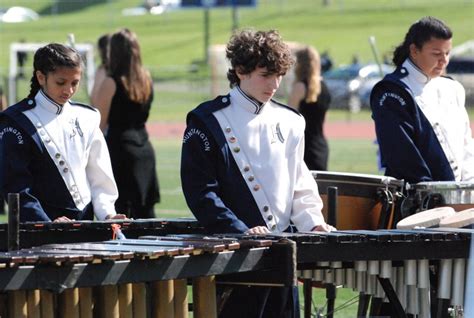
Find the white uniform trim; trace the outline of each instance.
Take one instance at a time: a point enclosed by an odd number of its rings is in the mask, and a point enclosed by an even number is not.
[[[275,104],[271,101],[259,107],[255,107],[255,102],[235,87],[230,93],[231,105],[214,113],[225,136],[234,158],[259,208],[262,217],[271,231],[278,232],[285,230],[290,224],[291,219],[300,231],[309,231],[315,226],[325,222],[321,213],[322,201],[319,195],[316,183],[303,161],[304,145],[304,119],[290,110]]]
[[[474,180],[474,145],[467,112],[465,108],[465,94],[463,86],[455,81],[447,78],[441,77],[430,79],[425,75],[408,59],[402,64],[408,70],[408,75],[401,80],[409,86],[414,94],[415,100],[425,116],[431,124],[436,135],[452,169],[456,181],[470,181]]]
[[[113,176],[109,156],[104,137],[99,128],[100,113],[78,106],[73,106],[68,102],[62,106],[55,103],[41,91],[35,97],[36,106],[24,113],[36,128],[39,136],[48,152],[54,162],[78,209],[82,210],[92,201],[95,214],[98,220],[104,220],[107,214],[115,214],[114,203],[118,196],[118,191]]]

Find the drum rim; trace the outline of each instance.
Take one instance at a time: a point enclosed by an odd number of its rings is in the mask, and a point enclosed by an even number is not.
[[[334,171],[326,171],[312,170],[311,172],[313,176],[316,181],[333,182],[343,183],[348,184],[352,183],[381,186],[397,186],[403,189],[404,180],[397,179],[389,176],[368,174],[357,173],[353,173]],[[343,180],[339,179],[334,179],[335,176],[341,177],[345,177]]]

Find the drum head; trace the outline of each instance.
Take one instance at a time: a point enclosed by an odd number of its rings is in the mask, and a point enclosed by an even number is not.
[[[439,225],[442,219],[453,215],[456,213],[454,209],[450,207],[441,207],[432,209],[417,213],[408,217],[403,219],[397,223],[397,229],[413,229],[417,227],[435,227]]]
[[[459,228],[472,226],[474,223],[474,208],[470,208],[472,209],[469,209],[457,212],[453,215],[446,218],[442,219],[439,225],[441,227],[448,227]]]

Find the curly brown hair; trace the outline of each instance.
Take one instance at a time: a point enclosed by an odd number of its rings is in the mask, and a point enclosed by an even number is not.
[[[240,74],[249,74],[258,67],[265,67],[269,73],[274,73],[284,75],[290,68],[294,62],[290,49],[282,40],[277,30],[262,31],[244,30],[233,34],[226,47],[226,58],[231,62],[231,67],[227,73],[227,77],[230,82],[230,88],[240,84],[240,80],[237,75],[237,69]]]

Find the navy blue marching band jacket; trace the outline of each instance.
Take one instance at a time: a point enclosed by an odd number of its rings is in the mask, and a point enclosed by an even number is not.
[[[262,105],[244,94],[239,87],[234,87],[228,96],[220,96],[213,100],[202,104],[187,115],[187,127],[184,134],[181,163],[181,176],[183,191],[188,205],[195,216],[211,233],[242,233],[255,226],[266,226],[271,232],[281,232],[286,230],[292,222],[300,231],[310,231],[313,227],[325,223],[321,212],[322,204],[316,183],[303,161],[304,147],[304,118],[290,108],[272,100]]]
[[[380,149],[382,164],[386,169],[385,174],[412,183],[432,181],[474,181],[474,144],[468,116],[465,106],[465,94],[464,89],[458,82],[446,77],[439,77],[430,79],[419,70],[408,58],[402,65],[374,86],[371,96],[372,117],[375,123],[376,134]]]
[[[92,219],[95,213],[96,219],[103,220],[109,214],[115,215],[114,203],[118,195],[112,172],[108,150],[102,133],[99,128],[100,116],[99,112],[90,106],[71,102],[61,105],[56,103],[40,90],[34,99],[25,99],[10,107],[0,114],[0,190],[6,198],[8,193],[20,193],[20,221],[50,221],[62,216],[74,219]]]

